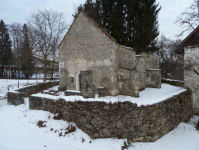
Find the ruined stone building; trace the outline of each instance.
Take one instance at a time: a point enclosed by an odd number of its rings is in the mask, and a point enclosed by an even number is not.
[[[116,40],[112,37],[103,29],[84,13],[80,12],[72,24],[67,33],[62,41],[59,46],[59,59],[60,67],[59,71],[60,77],[60,89],[74,90],[82,92],[83,96],[88,97],[94,97],[94,94],[103,89],[105,94],[114,96],[118,95],[139,96],[139,92],[147,87],[160,88],[161,86],[161,75],[159,67],[159,58],[156,56],[151,54],[143,53],[140,55],[136,55],[134,49],[118,44]]]
[[[184,87],[192,90],[193,106],[193,113],[195,114],[199,114],[199,47],[198,43],[199,39],[199,26],[194,30],[177,46],[175,50],[177,53],[184,54]]]

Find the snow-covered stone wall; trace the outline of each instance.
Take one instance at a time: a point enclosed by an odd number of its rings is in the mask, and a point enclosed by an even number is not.
[[[13,105],[19,105],[24,103],[24,97],[27,97],[31,95],[32,94],[37,93],[54,86],[59,85],[59,81],[53,81],[55,82],[51,82],[39,83],[35,85],[29,86],[15,90],[16,91],[11,91],[7,93],[7,96],[8,104]]]
[[[152,105],[144,106],[137,107],[137,104],[132,103],[128,101],[124,102],[110,103],[95,101],[79,101],[69,102],[62,99],[57,100],[41,97],[31,96],[29,99],[29,103],[30,109],[42,110],[57,114],[57,119],[62,119],[67,121],[76,123],[77,127],[82,130],[94,139],[99,138],[128,138],[135,142],[151,142],[155,141],[173,129],[176,128],[179,123],[183,121],[187,121],[192,114],[192,102],[191,93],[188,89],[186,91],[170,98],[166,100]]]

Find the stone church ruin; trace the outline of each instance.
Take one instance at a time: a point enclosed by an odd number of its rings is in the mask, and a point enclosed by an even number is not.
[[[59,46],[59,57],[60,67],[59,71],[60,77],[60,86],[59,90],[71,90],[80,91],[84,98],[91,98],[95,97],[96,92],[101,96],[112,95],[110,96],[123,95],[139,97],[139,91],[143,90],[147,87],[157,88],[161,88],[161,73],[159,67],[159,58],[156,56],[151,54],[143,53],[141,55],[137,55],[133,48],[131,48],[118,44],[116,40],[112,37],[103,29],[84,13],[81,11],[72,24],[67,33],[62,41]]]
[[[160,98],[152,98],[150,103],[142,103],[140,100],[142,96],[141,92],[139,98],[139,92],[147,87],[158,88],[162,89],[149,89],[158,91],[164,89],[164,85],[161,86],[161,75],[159,67],[159,58],[151,54],[143,53],[137,56],[134,49],[124,46],[118,44],[115,39],[101,28],[91,19],[85,14],[81,12],[71,26],[64,38],[59,47],[60,53],[60,60],[59,69],[60,73],[59,90],[53,91],[40,91],[59,84],[56,82],[39,84],[8,92],[8,104],[15,105],[24,104],[24,96],[29,96],[29,107],[33,110],[42,110],[50,112],[62,119],[68,122],[74,122],[78,128],[89,135],[92,139],[103,138],[124,138],[129,139],[134,142],[153,142],[160,138],[175,128],[180,122],[188,120],[192,114],[192,96],[189,90],[183,89],[166,95],[162,94]],[[107,95],[118,96],[110,98],[118,98],[117,100],[110,101]],[[99,97],[105,98],[85,99],[95,97],[95,94],[99,94]],[[131,100],[124,99],[128,96],[133,96]],[[118,95],[128,95],[121,98],[120,100]],[[145,97],[148,100],[149,91]],[[135,101],[130,101],[133,99],[138,99]]]

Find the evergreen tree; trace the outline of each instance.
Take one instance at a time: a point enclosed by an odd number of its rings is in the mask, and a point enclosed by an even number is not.
[[[28,28],[26,24],[24,24],[22,31],[22,40],[20,52],[20,60],[21,70],[25,77],[25,78],[29,79],[29,77],[31,77],[33,73],[34,69],[34,65],[33,58],[32,49],[30,45],[29,37],[28,32]]]
[[[160,10],[159,4],[156,4],[156,0],[96,0],[96,2],[91,0],[87,0],[85,4],[82,6],[82,10],[88,15],[110,34],[110,35],[116,39],[118,43],[131,47],[135,48],[137,53],[148,52],[153,52],[158,50],[156,43],[157,36],[159,35],[158,28],[158,14]]]
[[[158,14],[161,8],[157,8],[160,6],[154,2],[156,1],[154,0],[140,0],[137,6],[136,14],[138,14],[135,17],[135,21],[134,30],[136,31],[135,35],[135,39],[136,43],[134,46],[134,47],[137,51],[137,53],[146,52],[153,52],[158,50],[158,48],[156,45],[156,39],[159,34],[158,29],[158,22],[157,17],[158,19]]]
[[[125,8],[124,1],[120,0],[115,0],[115,2],[113,4],[112,8],[112,12],[110,12],[110,20],[108,24],[109,24],[110,28],[110,33],[112,36],[113,37],[117,40],[117,42],[123,45],[125,45],[126,33],[126,27],[125,12]]]
[[[101,21],[100,10],[100,2],[101,4],[100,0],[92,1],[94,0],[86,0],[86,2],[82,5],[81,3],[80,5],[76,7],[76,12],[73,14],[72,14],[74,18],[74,20],[81,11],[85,13],[90,17],[97,23],[100,25],[101,25]]]
[[[0,73],[0,77],[2,77],[6,78],[8,74],[8,68],[11,64],[12,66],[13,58],[12,60],[12,55],[11,46],[12,46],[8,31],[8,30],[3,20],[1,20],[0,23],[0,64],[1,68]]]
[[[75,10],[76,9],[74,14],[72,14],[73,18],[75,19],[80,12],[82,11],[83,13],[84,9],[84,7],[81,3],[79,6],[75,6]]]

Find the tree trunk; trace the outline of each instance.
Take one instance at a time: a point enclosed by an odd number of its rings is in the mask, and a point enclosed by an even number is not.
[[[45,83],[46,79],[46,58],[44,58],[44,78],[43,80]]]

